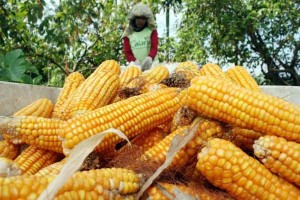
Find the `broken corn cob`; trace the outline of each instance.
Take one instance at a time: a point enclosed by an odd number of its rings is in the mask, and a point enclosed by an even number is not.
[[[299,186],[300,186],[300,144],[292,141],[287,141],[286,139],[279,137],[266,135],[261,137],[257,140],[256,140],[254,146],[253,144],[254,152],[255,156],[259,158],[259,159],[264,165],[267,168],[272,172]]]
[[[228,123],[234,126],[250,129],[260,132],[264,134],[280,136],[293,141],[300,142],[300,108],[297,106],[282,99],[259,92],[247,89],[228,81],[205,76],[194,77],[192,85],[188,89],[188,96],[187,103],[190,108],[199,112],[206,116]]]
[[[299,199],[300,195],[299,189],[285,180],[274,175],[257,160],[249,156],[229,141],[217,138],[208,139],[208,144],[201,151],[198,155],[197,169],[214,185],[225,190],[234,197],[238,199],[280,199],[284,200],[289,199]]]
[[[75,117],[63,123],[62,130],[60,135],[63,139],[64,154],[68,154],[69,150],[73,149],[75,145],[86,138],[106,130],[110,128],[114,128],[118,129],[127,135],[127,137],[132,138],[139,134],[150,130],[166,122],[171,119],[179,107],[181,107],[185,102],[186,91],[182,91],[176,88],[167,88],[151,92],[129,98],[100,108],[80,116]],[[99,151],[107,150],[110,148],[115,148],[115,145],[122,140],[121,138],[111,133],[107,135],[97,149]]]

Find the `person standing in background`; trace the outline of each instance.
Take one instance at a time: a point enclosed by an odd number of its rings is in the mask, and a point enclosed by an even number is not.
[[[122,36],[123,42],[123,50],[125,55],[128,62],[136,65],[141,66],[142,71],[150,69],[153,63],[158,63],[157,53],[158,51],[158,33],[155,24],[154,20],[154,16],[150,8],[146,5],[142,3],[137,3],[132,9],[127,18],[129,22]]]

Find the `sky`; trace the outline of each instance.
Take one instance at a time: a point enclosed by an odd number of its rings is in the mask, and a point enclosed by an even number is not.
[[[166,34],[166,13],[162,11],[160,13],[156,14],[156,17],[157,29],[159,37],[165,36]],[[175,14],[171,9],[170,14],[170,36],[172,37],[176,37],[176,24],[178,24],[181,18],[181,13]]]

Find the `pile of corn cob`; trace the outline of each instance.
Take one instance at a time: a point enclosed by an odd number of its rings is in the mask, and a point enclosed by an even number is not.
[[[300,108],[282,99],[263,93],[249,73],[242,66],[235,66],[224,72],[217,64],[209,63],[200,67],[189,61],[180,63],[172,73],[164,66],[157,66],[148,71],[142,73],[138,67],[130,66],[121,73],[119,64],[113,60],[107,60],[100,64],[96,70],[86,79],[78,72],[74,72],[69,75],[55,104],[47,99],[40,99],[20,110],[13,115],[0,117],[0,132],[4,138],[0,143],[0,199],[37,199],[63,167],[75,146],[94,135],[110,128],[121,130],[131,141],[131,145],[124,143],[123,139],[112,133],[107,134],[86,160],[80,170],[74,174],[55,195],[55,199],[136,199],[144,183],[168,158],[168,153],[178,138],[194,134],[184,147],[176,150],[176,155],[168,166],[143,194],[142,199],[285,199],[300,199]]]

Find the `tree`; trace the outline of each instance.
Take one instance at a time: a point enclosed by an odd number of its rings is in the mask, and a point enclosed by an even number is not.
[[[36,66],[42,76],[42,82],[52,86],[61,86],[63,82],[59,82],[64,76],[73,71],[80,71],[86,75],[90,74],[101,62],[107,59],[113,59],[123,62],[121,49],[122,49],[121,37],[122,31],[120,28],[126,22],[125,18],[129,7],[129,3],[125,1],[119,4],[112,0],[106,1],[70,1],[72,0],[60,1],[60,5],[56,5],[51,0],[52,8],[44,0],[34,1],[9,1],[0,0],[0,20],[1,24],[0,35],[0,54],[4,54],[16,49],[21,49],[32,64]]]
[[[283,0],[267,0],[263,1],[253,0],[215,0],[211,1],[199,0],[190,0],[186,4],[180,28],[178,33],[180,40],[176,54],[177,60],[183,60],[192,59],[198,61],[203,64],[209,61],[219,62],[220,65],[230,64],[241,65],[252,69],[259,68],[264,75],[265,79],[270,80],[272,84],[279,85],[300,85],[299,73],[300,61],[300,23],[300,3],[295,1]]]

